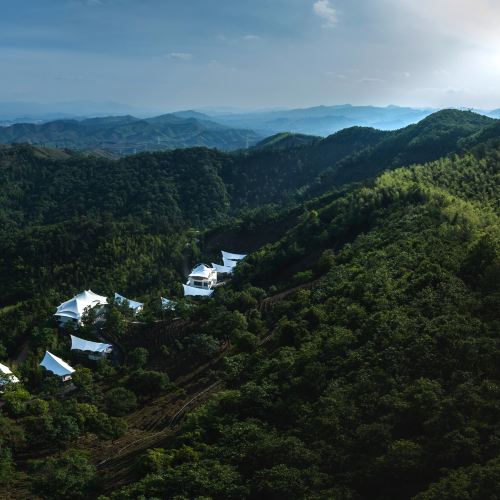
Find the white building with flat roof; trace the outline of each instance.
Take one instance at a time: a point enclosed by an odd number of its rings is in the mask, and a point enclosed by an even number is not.
[[[217,271],[213,268],[209,267],[204,264],[200,264],[194,267],[188,278],[187,285],[191,287],[198,288],[206,290],[211,290],[217,283]]]
[[[205,297],[209,297],[214,293],[214,289],[206,289],[187,285],[183,285],[184,295],[185,297],[192,296]]]

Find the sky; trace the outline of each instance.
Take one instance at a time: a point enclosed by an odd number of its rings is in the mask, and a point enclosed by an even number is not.
[[[236,107],[250,109],[342,104],[401,105],[424,107],[468,107],[491,109],[500,107],[500,0],[1,0],[0,31],[0,101],[20,101],[50,103],[73,101],[119,102],[141,110],[165,111],[209,107]]]

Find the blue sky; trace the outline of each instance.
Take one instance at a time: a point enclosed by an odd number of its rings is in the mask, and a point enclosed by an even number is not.
[[[342,103],[383,105],[500,107],[500,2],[495,0],[12,0],[3,0],[0,21],[0,101],[33,101],[47,103],[69,101],[116,101],[142,109],[158,111],[209,106],[233,106],[250,108],[291,107]]]

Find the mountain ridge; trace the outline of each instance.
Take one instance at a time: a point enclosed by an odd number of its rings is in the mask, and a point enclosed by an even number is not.
[[[0,467],[0,496],[7,498],[99,498],[108,499],[171,498],[270,499],[307,498],[452,500],[456,491],[482,492],[470,498],[485,498],[500,481],[500,434],[498,303],[500,295],[500,132],[498,122],[463,112],[444,112],[398,132],[355,127],[314,142],[288,148],[248,150],[228,153],[202,148],[138,154],[117,160],[98,159],[78,152],[27,145],[0,146],[0,358],[21,381],[5,388],[2,397]],[[109,303],[97,324],[90,314],[76,333],[81,338],[114,344],[115,356],[97,363],[70,349],[70,329],[58,329],[53,319],[56,305],[88,288],[112,299],[116,292],[144,303],[144,312],[135,317],[126,304]],[[220,250],[249,254],[207,303],[182,298],[186,273],[198,262],[220,262]],[[38,366],[47,349],[76,369],[70,386]],[[162,309],[160,296],[175,300],[176,312]],[[428,163],[414,164],[416,158],[431,158]],[[312,190],[324,173],[317,194]]]
[[[131,115],[100,117],[81,120],[69,119],[58,120],[40,124],[16,124],[0,128],[0,144],[26,142],[58,147],[85,150],[107,150],[120,155],[150,150],[162,150],[186,147],[206,146],[226,150],[245,148],[254,144],[263,137],[250,130],[236,129],[207,120],[200,120],[194,117],[181,117],[175,114],[168,114],[146,119],[140,119]]]

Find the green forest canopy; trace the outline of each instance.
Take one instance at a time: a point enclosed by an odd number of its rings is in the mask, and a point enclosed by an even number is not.
[[[490,123],[469,113],[444,112],[393,134],[352,128],[316,144],[285,150],[228,155],[201,149],[134,156],[115,163],[68,153],[62,160],[24,145],[2,151],[0,205],[4,222],[0,255],[1,287],[0,333],[6,357],[14,357],[21,342],[28,340],[29,356],[19,370],[24,385],[6,390],[2,412],[0,473],[8,495],[32,492],[46,498],[89,498],[103,492],[114,498],[424,498],[484,498],[500,490],[499,322],[500,274],[499,173],[500,145]],[[126,310],[109,307],[104,335],[126,348],[122,363],[88,368],[76,358],[75,391],[62,401],[57,384],[36,367],[46,347],[71,360],[66,334],[55,330],[50,316],[59,300],[89,283],[103,293],[118,291],[151,300],[141,335],[127,327]],[[211,375],[224,383],[217,394],[189,415],[169,443],[145,452],[124,470],[122,483],[96,463],[92,434],[106,442],[139,430],[137,416],[181,388],[171,381],[219,355],[222,348],[226,355]],[[222,241],[237,252],[254,241],[253,253],[239,267],[232,284],[218,290],[208,304],[180,311],[184,327],[180,337],[160,336],[160,347],[152,341],[160,321],[170,325],[172,318],[152,306],[162,290],[177,294],[185,262],[216,254]],[[429,163],[380,172],[418,161]],[[91,326],[85,326],[81,335],[93,336]],[[360,151],[364,136],[369,145]]]

